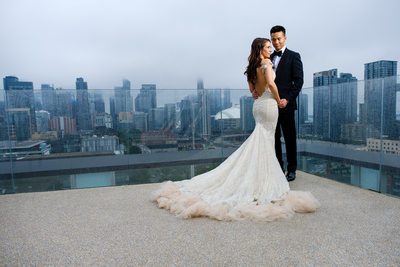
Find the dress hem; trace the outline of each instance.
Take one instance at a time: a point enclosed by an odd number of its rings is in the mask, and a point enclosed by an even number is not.
[[[207,217],[222,221],[235,221],[248,219],[254,221],[272,221],[290,218],[295,213],[304,213],[315,212],[321,206],[317,199],[309,192],[301,191],[290,191],[280,200],[272,203],[260,204],[256,205],[249,203],[244,203],[233,207],[225,203],[215,205],[211,205],[205,201],[199,196],[193,193],[183,192],[179,191],[179,186],[169,181],[162,184],[161,188],[153,194],[153,201],[156,202],[159,208],[163,208],[167,210],[181,218]]]

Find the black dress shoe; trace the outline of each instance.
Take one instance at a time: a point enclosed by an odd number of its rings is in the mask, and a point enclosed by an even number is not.
[[[295,180],[296,176],[295,172],[288,172],[286,176],[288,182],[293,181]]]

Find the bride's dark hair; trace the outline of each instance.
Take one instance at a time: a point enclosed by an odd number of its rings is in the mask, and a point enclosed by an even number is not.
[[[257,38],[253,40],[251,47],[251,52],[248,58],[249,63],[244,74],[247,75],[247,81],[255,85],[255,81],[257,77],[256,69],[261,66],[261,62],[260,53],[263,48],[266,44],[268,42],[270,42],[270,40],[266,38]]]

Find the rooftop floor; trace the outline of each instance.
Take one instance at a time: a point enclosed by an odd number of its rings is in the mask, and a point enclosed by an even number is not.
[[[257,223],[249,221],[231,222],[221,222],[205,218],[187,219],[179,219],[164,210],[158,209],[154,203],[150,201],[152,191],[158,188],[160,184],[152,184],[8,195],[0,195],[0,265],[10,266],[25,265],[142,265],[175,265],[179,266],[202,265],[222,265],[226,266],[245,265],[291,266],[328,265],[367,266],[400,266],[400,199],[304,173],[298,172],[298,178],[289,184],[293,190],[310,190],[323,206],[315,214],[297,214],[288,220],[265,223]]]

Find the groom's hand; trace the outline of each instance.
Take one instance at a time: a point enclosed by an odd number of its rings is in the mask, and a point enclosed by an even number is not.
[[[288,102],[286,99],[281,99],[278,105],[280,109],[281,108],[285,108],[287,106]]]

